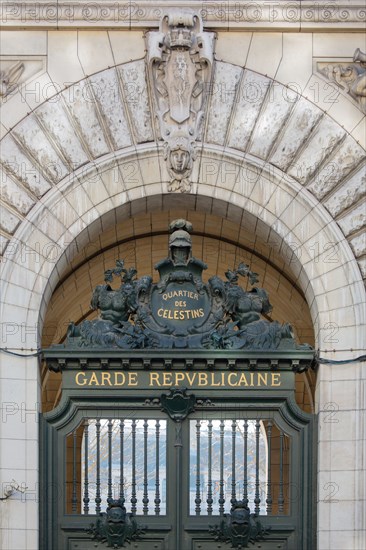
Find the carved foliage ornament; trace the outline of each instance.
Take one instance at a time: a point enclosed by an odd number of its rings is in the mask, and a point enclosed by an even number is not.
[[[323,62],[318,62],[317,67],[319,72],[332,82],[333,82],[354,99],[358,104],[361,110],[366,114],[366,54],[357,48],[353,57],[353,62],[333,62],[329,63]]]
[[[92,308],[99,310],[99,319],[82,321],[77,327],[71,322],[68,333],[67,347],[134,349],[149,348],[169,349],[173,348],[190,349],[251,349],[255,350],[276,349],[310,349],[307,345],[297,347],[290,325],[262,319],[261,316],[271,311],[268,295],[264,289],[254,285],[248,292],[238,284],[240,277],[248,278],[250,284],[255,285],[258,281],[257,274],[252,272],[247,265],[241,264],[235,269],[226,271],[226,281],[215,275],[205,283],[202,278],[202,273],[207,267],[202,261],[192,256],[191,223],[181,219],[171,222],[169,244],[169,256],[157,263],[155,267],[159,274],[159,282],[153,283],[151,275],[137,278],[135,268],[125,269],[123,261],[117,260],[115,269],[105,271],[105,284],[96,286],[91,301]],[[110,284],[116,276],[122,281],[118,288],[113,288]]]
[[[18,62],[13,65],[5,69],[0,71],[0,100],[4,99],[16,89],[18,81],[24,71],[25,66],[23,62]]]
[[[190,177],[196,154],[196,142],[200,137],[205,105],[210,84],[213,53],[214,33],[203,32],[201,17],[191,10],[172,9],[162,17],[159,31],[148,32],[146,36],[148,55],[148,71],[153,94],[159,133],[164,143],[164,155],[171,180],[169,187],[170,191],[188,192],[191,188]]]

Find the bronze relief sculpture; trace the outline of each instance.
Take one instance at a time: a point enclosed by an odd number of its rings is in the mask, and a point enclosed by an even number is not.
[[[68,332],[67,347],[138,349],[244,349],[249,350],[306,349],[310,346],[296,344],[290,325],[263,319],[263,315],[269,313],[272,309],[267,292],[256,285],[258,278],[243,262],[236,269],[226,271],[226,281],[215,275],[205,283],[202,278],[202,273],[207,267],[205,263],[192,256],[192,224],[179,218],[170,224],[169,253],[167,257],[156,264],[155,268],[159,274],[159,281],[154,284],[151,276],[137,277],[137,271],[133,268],[126,269],[122,260],[117,260],[115,268],[105,271],[105,283],[96,287],[91,298],[91,307],[100,312],[96,320],[86,320],[76,326],[71,322]],[[240,277],[247,278],[252,287],[248,292],[239,285]],[[120,278],[120,286],[114,289],[111,284],[115,278]]]

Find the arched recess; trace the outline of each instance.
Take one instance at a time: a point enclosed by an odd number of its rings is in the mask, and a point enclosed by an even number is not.
[[[134,203],[135,214],[132,218],[129,204],[115,212],[115,218],[110,212],[89,226],[88,236],[94,235],[94,239],[87,242],[74,258],[65,274],[56,287],[47,309],[42,336],[42,348],[65,340],[68,323],[72,320],[78,323],[82,320],[95,318],[96,314],[90,307],[90,298],[93,290],[103,279],[104,270],[113,266],[117,258],[124,258],[127,267],[135,266],[140,274],[154,275],[154,264],[167,255],[168,230],[169,222],[178,217],[189,219],[194,225],[193,244],[193,254],[207,262],[208,268],[204,275],[205,280],[215,274],[225,278],[225,271],[244,261],[259,275],[260,283],[271,295],[273,309],[267,318],[292,323],[297,341],[314,345],[314,336],[310,312],[301,289],[293,280],[291,264],[295,261],[292,249],[282,260],[278,251],[279,245],[278,237],[267,228],[254,216],[217,199],[210,200],[200,206],[194,196],[185,197],[184,204],[174,206],[174,195],[163,195],[159,204],[143,198]],[[61,393],[60,375],[49,371],[44,368],[42,372],[42,386],[43,410],[49,410],[57,403]],[[314,412],[315,375],[311,371],[297,378],[297,401],[307,411]]]
[[[277,267],[287,262],[288,274],[304,295],[310,311],[315,337],[315,345],[324,351],[330,348],[337,353],[328,356],[336,358],[358,354],[357,349],[361,347],[364,330],[364,290],[358,266],[348,243],[337,225],[323,206],[302,186],[279,170],[270,168],[268,164],[250,155],[243,156],[235,151],[205,144],[196,161],[192,193],[185,195],[167,193],[168,179],[162,154],[156,146],[142,145],[118,155],[111,155],[90,172],[80,171],[49,192],[30,212],[15,234],[3,267],[3,300],[2,315],[7,321],[6,346],[21,353],[39,346],[48,307],[57,284],[73,270],[88,245],[103,237],[118,220],[128,220],[155,211],[187,212],[189,200],[193,203],[191,210],[227,219],[237,229],[247,222],[246,230],[241,235],[244,241],[247,234],[258,236],[257,246],[266,246],[267,259],[273,259]],[[36,359],[29,359],[20,365],[25,376],[37,385],[40,381],[39,366]],[[328,343],[335,325],[339,327],[338,342]],[[131,165],[138,175],[130,179],[121,175],[131,172]],[[103,191],[92,194],[97,181]],[[120,226],[127,231],[130,226],[127,221]],[[327,383],[321,379],[323,392]]]
[[[41,328],[48,302],[55,286],[64,274],[80,246],[95,239],[88,229],[93,222],[96,233],[102,230],[101,222],[95,222],[105,214],[118,219],[119,212],[126,208],[132,217],[141,209],[158,209],[162,207],[162,195],[168,195],[167,199],[175,208],[184,207],[189,200],[204,211],[215,212],[215,199],[229,205],[227,217],[235,220],[229,209],[235,209],[245,221],[244,211],[260,221],[264,243],[274,242],[279,254],[271,254],[279,259],[291,258],[290,270],[293,274],[293,280],[303,291],[311,311],[317,346],[324,349],[329,323],[352,327],[349,331],[348,348],[360,348],[359,332],[363,323],[362,306],[364,291],[358,267],[348,243],[338,226],[323,206],[295,180],[269,164],[247,154],[244,158],[237,151],[206,145],[198,156],[192,176],[193,186],[191,195],[176,195],[167,193],[168,176],[161,152],[154,146],[142,145],[110,156],[89,171],[77,171],[51,190],[32,209],[15,234],[3,266],[3,314],[8,320]],[[8,348],[35,347],[26,345],[20,333],[8,334]],[[343,288],[342,301],[336,309],[334,298],[339,288]]]
[[[220,199],[248,212],[273,229],[273,239],[280,253],[299,259],[294,281],[302,288],[311,310],[318,347],[323,348],[332,325],[358,328],[363,321],[362,307],[365,297],[355,256],[362,270],[365,258],[363,225],[364,165],[364,150],[337,122],[310,101],[270,78],[230,63],[215,61],[213,91],[209,98],[201,149],[194,164],[191,196],[196,197],[199,205],[209,198]],[[16,284],[24,292],[10,291],[11,316],[24,319],[23,308],[33,317],[37,314],[42,293],[46,290],[40,317],[43,322],[45,307],[58,277],[62,277],[67,258],[61,254],[87,226],[104,214],[130,202],[133,217],[135,200],[155,196],[166,194],[169,179],[154,118],[154,106],[146,84],[146,66],[144,58],[101,71],[72,85],[40,105],[20,122],[1,141],[1,154],[3,191],[0,237],[4,250],[3,288]],[[361,347],[355,330],[351,329],[351,340],[345,336],[350,348]],[[17,334],[6,334],[7,341],[17,347],[24,338]],[[333,299],[343,287],[341,304]],[[186,197],[174,197],[173,203],[185,202]],[[49,266],[58,261],[50,279]],[[282,238],[290,249],[284,254]],[[324,321],[320,321],[319,312],[326,312]],[[342,316],[337,313],[337,307],[343,307]],[[13,272],[14,262],[21,265]]]
[[[174,209],[185,208],[187,201],[193,201],[196,209],[216,213],[216,204],[224,203],[228,219],[237,220],[231,211],[235,209],[243,220],[257,218],[261,227],[260,231],[274,258],[289,259],[293,280],[302,290],[310,307],[317,343],[321,347],[324,324],[333,320],[360,327],[363,321],[361,300],[364,296],[362,281],[357,264],[347,241],[337,225],[326,210],[312,195],[293,179],[262,161],[247,154],[244,159],[237,151],[206,145],[199,155],[194,169],[192,194],[186,195],[168,194],[168,177],[161,151],[142,144],[135,150],[130,149],[119,155],[111,155],[89,171],[77,171],[52,190],[34,206],[15,234],[3,265],[4,312],[9,320],[27,319],[27,323],[42,323],[49,299],[55,287],[80,249],[96,237],[91,232],[92,223],[96,235],[103,230],[100,219],[117,218],[125,208],[132,217],[142,210],[162,208],[162,195]],[[347,289],[339,306],[342,311],[341,319],[337,317],[337,310],[330,301],[339,288]],[[356,328],[349,346],[355,349],[360,346]],[[20,334],[14,334],[10,347],[21,347]],[[122,176],[133,170],[135,174],[132,178]],[[15,290],[21,287],[23,291],[21,299]],[[272,245],[277,250],[279,254],[273,254]]]

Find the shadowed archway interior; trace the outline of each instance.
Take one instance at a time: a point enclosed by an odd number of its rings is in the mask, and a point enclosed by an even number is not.
[[[268,291],[273,309],[266,318],[290,323],[299,342],[314,345],[314,332],[309,307],[300,286],[301,267],[292,249],[285,247],[281,238],[269,227],[252,215],[235,206],[217,200],[188,196],[164,195],[153,199],[142,199],[125,205],[105,215],[91,225],[77,242],[72,243],[67,251],[62,271],[58,265],[59,280],[48,306],[43,329],[42,348],[64,341],[69,321],[77,323],[85,319],[94,319],[98,314],[90,308],[91,294],[96,285],[103,283],[104,271],[114,266],[117,258],[123,259],[127,267],[136,267],[139,275],[152,275],[156,281],[155,263],[167,255],[168,243],[168,227],[171,220],[182,217],[192,222],[193,255],[203,260],[208,267],[204,274],[205,280],[216,274],[224,278],[226,269],[235,267],[241,262],[248,264],[259,276],[259,285]],[[43,411],[51,410],[58,403],[61,393],[61,375],[46,370],[45,365],[42,370],[42,391]],[[296,398],[300,407],[309,412],[314,412],[315,375],[312,371],[297,377]],[[245,287],[245,279],[239,282]]]

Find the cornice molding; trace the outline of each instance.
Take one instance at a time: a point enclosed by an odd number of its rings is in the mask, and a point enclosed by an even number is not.
[[[366,11],[363,0],[355,0],[339,2],[290,1],[278,0],[263,0],[247,2],[229,1],[184,1],[152,2],[148,0],[128,1],[104,0],[100,2],[85,0],[72,1],[26,0],[21,2],[4,0],[0,8],[0,19],[4,29],[24,28],[29,29],[92,28],[135,29],[158,28],[162,15],[172,8],[191,8],[200,14],[206,29],[229,31],[264,30],[269,31],[308,32],[325,30],[340,32],[350,30],[364,30],[364,22]]]

